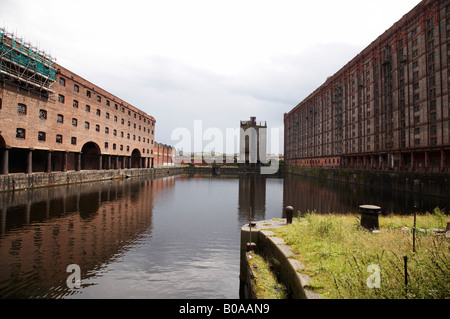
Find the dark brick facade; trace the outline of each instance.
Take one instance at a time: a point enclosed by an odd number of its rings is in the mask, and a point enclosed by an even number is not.
[[[450,81],[448,67],[450,60],[450,1],[424,0],[372,43],[288,113],[284,115],[285,135],[285,160],[288,165],[297,166],[322,166],[370,169],[415,170],[439,172],[449,172],[450,164],[450,127],[449,123],[450,105],[448,96]]]

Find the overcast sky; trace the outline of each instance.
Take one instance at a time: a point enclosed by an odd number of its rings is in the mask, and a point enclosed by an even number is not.
[[[175,128],[186,128],[193,132],[194,120],[202,120],[202,129],[219,128],[225,136],[225,128],[239,128],[239,120],[246,120],[253,116],[262,121],[267,121],[269,129],[280,129],[280,152],[282,152],[283,114],[288,112],[404,15],[420,2],[419,0],[323,0],[319,1],[261,0],[167,0],[153,1],[79,0],[75,1],[57,0],[0,0],[0,25],[55,57],[58,63],[152,116],[156,118],[156,141],[173,145],[177,142],[170,139]]]

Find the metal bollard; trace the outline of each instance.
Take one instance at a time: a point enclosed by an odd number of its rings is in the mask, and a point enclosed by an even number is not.
[[[293,216],[293,212],[294,210],[292,206],[287,206],[285,209],[287,224],[291,224],[292,222]]]
[[[381,212],[381,208],[377,206],[369,205],[360,205],[359,208],[361,215],[361,226],[369,230],[379,229],[379,215]]]

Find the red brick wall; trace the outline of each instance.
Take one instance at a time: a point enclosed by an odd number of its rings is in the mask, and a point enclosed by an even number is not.
[[[378,154],[390,153],[389,162],[393,165],[401,166],[403,152],[430,152],[430,158],[439,157],[441,151],[445,153],[450,147],[450,129],[449,120],[450,108],[448,95],[449,85],[448,65],[450,61],[450,3],[441,1],[423,1],[384,33],[298,105],[285,115],[285,159],[288,164],[295,165],[308,159],[316,159],[320,162],[322,158],[365,156],[374,156],[378,162]]]
[[[84,144],[91,141],[98,145],[102,154],[125,156],[130,156],[134,149],[138,149],[142,157],[152,157],[151,150],[153,149],[155,126],[155,119],[151,116],[102,89],[59,65],[56,65],[57,72],[56,81],[50,88],[56,92],[47,99],[6,83],[0,83],[0,98],[2,102],[0,112],[0,131],[6,145],[15,148],[28,148],[59,151],[80,152]],[[24,128],[26,133],[25,139],[16,138],[16,128]],[[18,103],[26,104],[26,114],[18,114]],[[46,132],[46,141],[38,141],[38,132]],[[39,117],[40,110],[45,110],[47,114],[46,120]],[[56,143],[56,135],[62,135],[62,143]],[[71,137],[76,137],[76,145],[71,144]],[[58,115],[62,115],[63,123],[57,121]],[[74,91],[74,85],[79,86],[79,92]],[[86,105],[90,105],[90,112],[85,111]],[[85,129],[85,122],[89,122],[89,129]],[[74,101],[78,101],[78,108],[74,107]],[[58,99],[60,95],[64,97],[63,102]],[[74,118],[77,122],[76,126],[71,122]],[[86,95],[87,91],[91,93],[91,98]],[[99,131],[95,131],[98,124]],[[64,82],[64,86],[60,80]]]

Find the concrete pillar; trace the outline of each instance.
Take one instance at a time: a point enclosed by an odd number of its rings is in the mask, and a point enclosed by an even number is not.
[[[101,170],[103,169],[102,166],[103,157],[100,153],[99,158],[99,162],[98,169]]]
[[[5,147],[3,150],[3,155],[2,164],[1,173],[4,174],[8,174],[9,172],[9,151],[10,147]]]
[[[115,158],[115,169],[118,169],[119,167],[119,159],[117,155]]]
[[[28,149],[27,153],[26,170],[27,175],[32,173],[32,155],[33,149],[29,148],[31,149]]]
[[[112,168],[111,165],[111,159],[112,161],[111,156],[112,155],[108,155],[108,165],[107,169],[111,169]]]
[[[130,157],[132,156],[128,157],[128,168],[132,168],[132,157]]]

